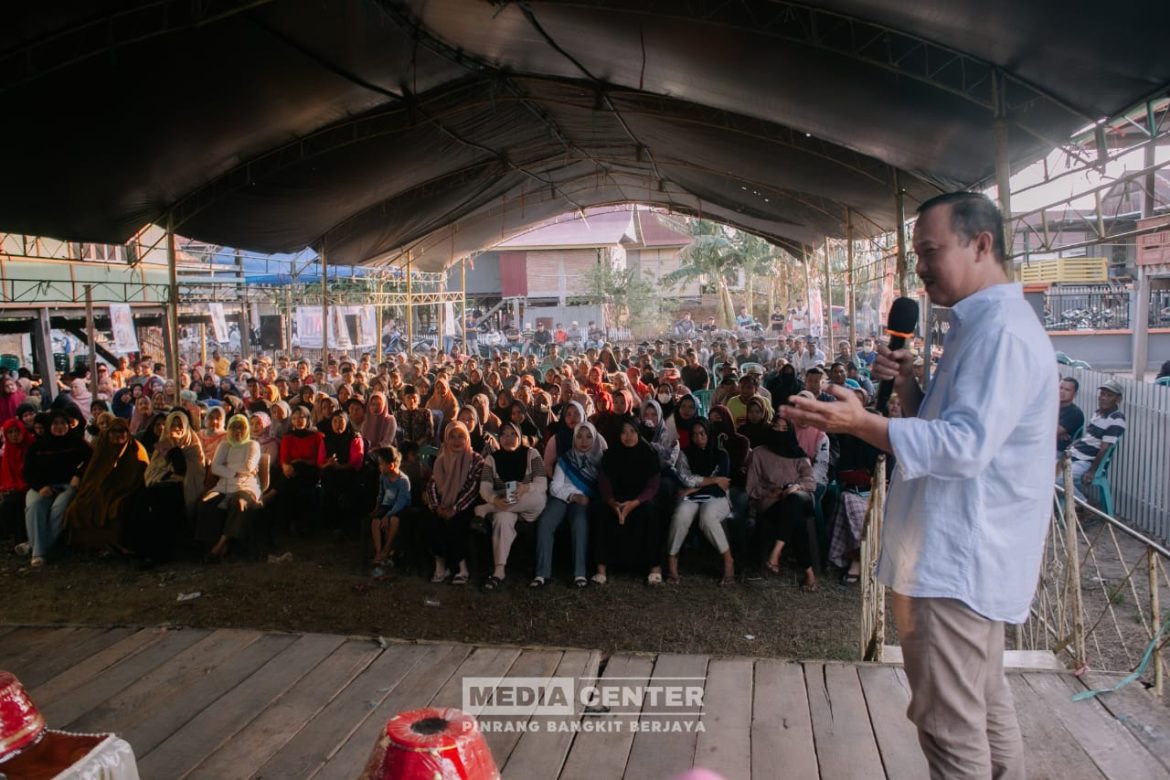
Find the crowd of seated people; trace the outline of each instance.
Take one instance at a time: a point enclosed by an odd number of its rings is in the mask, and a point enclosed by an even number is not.
[[[805,591],[815,591],[827,561],[855,580],[864,503],[879,453],[858,440],[789,424],[776,410],[799,392],[826,399],[833,384],[872,401],[864,357],[824,364],[823,351],[791,340],[704,344],[699,340],[570,351],[552,348],[544,358],[512,352],[481,358],[452,353],[397,354],[379,364],[369,355],[328,357],[318,365],[296,355],[231,361],[217,353],[205,364],[181,365],[176,384],[150,360],[101,370],[97,381],[78,380],[42,411],[14,379],[0,386],[0,521],[16,552],[38,568],[68,549],[132,558],[145,567],[186,555],[209,562],[271,554],[284,537],[331,533],[361,544],[372,567],[423,566],[435,583],[476,584],[491,592],[518,575],[538,589],[553,581],[560,533],[567,538],[569,580],[576,588],[601,587],[619,571],[655,586],[678,582],[708,544],[720,562],[719,586],[779,574],[788,559]],[[516,544],[526,545],[534,571],[515,572]]]

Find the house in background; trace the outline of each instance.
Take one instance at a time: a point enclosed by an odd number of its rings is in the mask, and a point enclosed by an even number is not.
[[[548,324],[578,322],[583,327],[590,321],[603,322],[602,306],[588,300],[588,275],[599,263],[641,271],[655,281],[680,267],[679,253],[691,242],[690,236],[678,229],[659,211],[633,205],[590,208],[583,214],[566,214],[521,233],[476,256],[467,269],[467,293],[485,313],[497,310],[516,312],[523,306],[522,321],[532,324],[542,319]],[[699,284],[697,280],[668,289],[667,293],[679,297],[699,298]],[[457,267],[449,274],[448,289],[458,289],[461,282]]]

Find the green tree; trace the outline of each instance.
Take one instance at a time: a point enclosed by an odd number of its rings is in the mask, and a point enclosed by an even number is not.
[[[655,328],[661,325],[661,298],[648,274],[640,274],[629,268],[616,268],[607,260],[599,259],[598,263],[585,274],[587,296],[592,302],[612,305],[616,317],[632,329]]]
[[[663,276],[661,281],[669,287],[675,287],[681,283],[701,278],[716,288],[719,304],[719,319],[722,327],[734,327],[734,308],[728,284],[734,282],[742,265],[742,254],[733,241],[736,232],[732,228],[705,220],[688,221],[687,226],[693,242],[680,253],[680,268]]]

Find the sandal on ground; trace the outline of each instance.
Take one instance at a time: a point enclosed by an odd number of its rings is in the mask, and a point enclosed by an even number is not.
[[[588,580],[582,576],[574,578],[574,583],[575,587],[579,589],[585,589],[588,585]]]
[[[605,574],[598,573],[593,575],[590,579],[591,582],[596,585],[603,586],[607,584],[607,575]]]
[[[536,589],[543,588],[547,583],[546,578],[539,576],[532,578],[529,584],[529,588]]]
[[[21,542],[23,543],[16,544],[13,549],[13,553],[18,556],[28,556],[31,552],[31,544],[27,542]]]
[[[450,570],[445,569],[440,573],[435,573],[432,577],[430,581],[435,584],[439,584],[445,582],[451,574]]]
[[[668,575],[666,579],[667,583],[673,586],[679,585],[681,582],[681,576],[676,574],[677,575]]]
[[[663,579],[662,574],[658,572],[648,574],[647,579],[647,585],[653,587],[659,586],[663,584]]]
[[[44,558],[40,557],[32,557],[29,564],[31,568],[36,569],[42,568],[44,566],[45,562]]]
[[[500,588],[503,582],[503,578],[497,577],[491,574],[485,581],[482,587],[483,590],[488,592],[496,590]]]
[[[455,575],[452,579],[451,584],[458,586],[463,586],[468,583],[469,577],[467,574],[460,573]]]
[[[736,584],[736,579],[734,575],[724,576],[719,580],[718,587],[728,587],[732,586]]]
[[[847,573],[841,577],[841,582],[846,585],[851,585],[859,583],[860,579],[860,574],[853,574]]]
[[[816,593],[820,591],[819,583],[815,580],[811,581],[806,580],[800,584],[800,588],[801,592],[808,593]]]
[[[765,562],[764,566],[767,571],[773,575],[780,575],[780,565],[774,565],[769,562]]]

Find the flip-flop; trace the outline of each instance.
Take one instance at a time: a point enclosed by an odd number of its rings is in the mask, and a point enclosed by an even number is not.
[[[457,586],[463,586],[468,583],[469,575],[460,573],[455,575],[451,580],[451,584]]]
[[[492,575],[487,578],[481,588],[486,592],[494,591],[500,588],[503,582],[503,579]]]
[[[574,578],[574,585],[579,589],[584,589],[588,586],[589,582],[584,576]]]
[[[430,581],[434,584],[440,584],[446,581],[451,574],[450,570],[445,570],[441,573],[437,573],[433,575]]]
[[[547,583],[545,578],[540,576],[536,576],[530,581],[529,586],[532,589],[537,589],[545,587]]]

